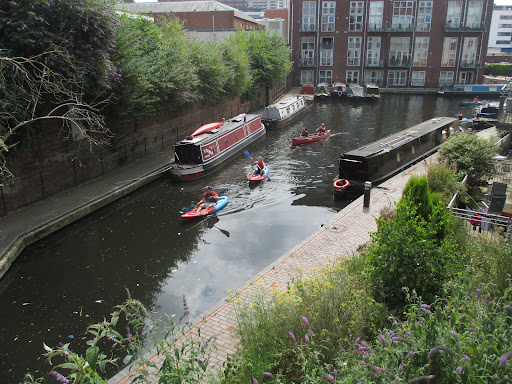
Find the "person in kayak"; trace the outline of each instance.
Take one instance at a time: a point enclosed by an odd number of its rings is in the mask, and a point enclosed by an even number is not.
[[[300,135],[300,137],[308,137],[308,132],[306,128],[304,126]]]
[[[213,191],[213,187],[209,186],[206,186],[206,191],[203,195],[202,199],[197,203],[197,207],[194,210],[194,212],[200,212],[210,206],[215,205],[219,197],[217,193]]]
[[[316,132],[318,132],[319,135],[323,135],[326,131],[326,128],[324,123],[322,123],[322,124],[318,129],[317,127]]]
[[[256,167],[254,174],[261,175],[264,173],[265,165],[265,164],[261,156],[259,156],[257,161],[254,161],[254,163]]]

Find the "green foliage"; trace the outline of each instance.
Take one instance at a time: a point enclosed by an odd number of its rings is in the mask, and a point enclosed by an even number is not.
[[[427,302],[432,302],[441,292],[443,284],[454,274],[459,262],[456,256],[457,245],[450,233],[450,229],[455,225],[449,214],[445,211],[444,206],[438,195],[429,193],[426,177],[412,177],[406,186],[401,199],[397,206],[397,212],[395,217],[378,219],[378,232],[372,234],[372,242],[366,250],[368,257],[368,282],[372,287],[376,300],[385,302],[393,313],[401,313],[403,307],[406,303],[406,297],[403,291],[404,287],[410,291],[414,291]]]
[[[0,49],[11,50],[14,56],[30,58],[55,48],[64,53],[65,59],[61,56],[46,57],[45,63],[49,68],[65,78],[74,77],[76,82],[84,83],[86,92],[90,99],[105,90],[111,89],[116,83],[118,79],[118,70],[111,62],[110,55],[115,36],[114,27],[115,22],[109,2],[98,0],[59,0],[53,1],[37,0],[0,1]]]
[[[452,167],[448,167],[439,162],[429,164],[427,173],[428,185],[431,192],[439,193],[441,199],[447,204],[456,193],[464,194],[467,188],[458,179]]]
[[[485,74],[491,76],[512,76],[512,64],[508,63],[486,63],[485,66]]]
[[[223,60],[232,75],[228,77],[224,87],[227,94],[232,95],[242,95],[246,94],[253,84],[253,76],[250,67],[250,61],[249,52],[246,51],[243,46],[239,45],[237,40],[233,38],[219,44]]]
[[[476,180],[484,176],[491,176],[495,173],[495,169],[492,157],[496,154],[496,150],[491,140],[481,139],[473,133],[464,132],[450,137],[447,142],[442,145],[439,151],[441,158],[448,160],[450,164],[456,168],[456,173],[468,176],[468,186],[472,186]]]

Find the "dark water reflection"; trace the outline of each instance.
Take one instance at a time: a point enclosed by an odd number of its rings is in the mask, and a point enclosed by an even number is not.
[[[108,316],[114,306],[126,300],[126,288],[149,308],[153,320],[165,314],[179,318],[183,311],[182,300],[185,294],[192,313],[197,315],[241,285],[315,231],[334,214],[350,202],[332,199],[332,182],[337,173],[337,159],[341,153],[436,116],[453,116],[461,109],[467,117],[472,114],[471,107],[458,107],[458,101],[430,96],[383,95],[379,102],[368,104],[351,104],[346,101],[313,104],[301,120],[282,130],[268,131],[265,140],[248,149],[253,156],[262,155],[269,167],[271,180],[250,189],[246,177],[252,167],[243,153],[216,173],[200,181],[186,184],[171,184],[163,178],[28,248],[0,283],[0,383],[15,383],[19,381],[27,370],[44,376],[49,370],[41,358],[43,341],[52,346],[60,342],[71,342],[72,348],[78,349],[83,346],[86,326]],[[218,190],[228,189],[229,203],[216,217],[197,223],[182,223],[177,211],[197,200],[206,184],[211,184]],[[312,131],[323,122],[332,133],[327,140],[305,146],[291,147],[291,139],[305,126]]]

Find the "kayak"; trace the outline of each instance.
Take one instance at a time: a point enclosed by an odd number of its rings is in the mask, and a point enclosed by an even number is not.
[[[249,176],[249,182],[256,182],[261,181],[268,177],[268,173],[269,173],[268,167],[265,166],[263,174],[255,174],[254,170]]]
[[[292,145],[294,145],[305,144],[322,140],[330,136],[330,130],[326,130],[323,134],[313,134],[306,136],[301,136],[296,138],[292,138]]]
[[[198,128],[191,136],[197,136],[201,134],[218,128],[224,124],[224,121],[218,121],[220,122],[215,122],[206,124]]]
[[[194,212],[194,210],[185,213],[181,216],[184,221],[187,221],[192,220],[198,218],[205,217],[216,212],[220,210],[226,206],[228,202],[228,197],[226,196],[220,196],[215,205],[208,206],[207,208],[199,212]]]

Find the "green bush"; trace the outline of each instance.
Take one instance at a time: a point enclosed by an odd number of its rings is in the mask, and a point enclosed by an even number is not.
[[[464,194],[466,191],[466,187],[458,179],[452,167],[448,167],[439,162],[429,164],[427,172],[428,185],[431,192],[438,193],[445,204],[448,204],[452,197],[457,193]]]

